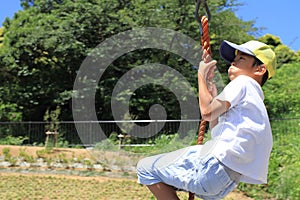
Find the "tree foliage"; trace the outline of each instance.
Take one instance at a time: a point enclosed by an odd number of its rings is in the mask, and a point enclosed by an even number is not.
[[[108,15],[113,10],[117,10],[118,4],[112,1],[108,2],[104,6],[94,1],[48,1],[40,0],[38,1],[23,1],[24,10],[17,13],[13,20],[7,21],[4,25],[6,29],[5,34],[5,39],[1,54],[3,66],[8,69],[12,78],[16,81],[12,88],[14,92],[10,95],[11,101],[23,107],[24,120],[42,120],[43,116],[47,109],[51,108],[55,109],[57,105],[61,106],[66,112],[64,119],[70,119],[71,115],[70,110],[70,105],[71,93],[76,72],[89,50],[95,47],[100,41],[109,36],[114,32],[118,32],[118,26],[112,27],[111,24],[116,24],[118,20]]]
[[[3,44],[4,38],[4,34],[3,36],[4,32],[4,27],[0,27],[0,49]]]
[[[300,95],[299,91],[300,85],[298,79],[300,72],[300,63],[294,63],[292,64],[285,64],[280,68],[276,72],[275,76],[263,87],[265,95],[265,99],[270,118],[300,117]]]
[[[260,41],[272,46],[277,58],[277,63],[279,69],[283,64],[294,62],[298,60],[299,58],[296,53],[287,46],[282,43],[279,37],[271,35],[272,34],[267,34],[259,38]]]

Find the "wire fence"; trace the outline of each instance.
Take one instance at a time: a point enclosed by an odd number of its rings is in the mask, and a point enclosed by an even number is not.
[[[66,143],[70,146],[94,145],[101,140],[108,137],[113,133],[118,135],[120,134],[127,135],[127,134],[131,136],[131,143],[136,144],[144,144],[151,140],[153,140],[163,134],[172,134],[180,132],[182,134],[193,132],[197,134],[199,124],[199,120],[131,120],[129,121],[86,121],[82,122],[62,121],[55,124],[59,128],[56,130],[59,134],[59,141]],[[4,139],[8,136],[18,137],[19,136],[27,138],[23,141],[23,145],[42,145],[45,141],[47,128],[51,124],[48,122],[0,122],[0,140]],[[274,140],[280,143],[286,135],[294,134],[299,135],[300,133],[300,118],[294,118],[292,119],[275,119],[271,120],[273,135]]]
[[[149,140],[153,140],[163,134],[171,134],[178,133],[179,130],[181,134],[188,133],[192,131],[196,133],[199,124],[199,120],[132,120],[130,121],[88,121],[80,122],[62,121],[55,124],[59,128],[56,130],[59,134],[59,141],[63,142],[67,142],[69,146],[92,146],[103,139],[107,138],[112,134],[117,134],[130,135],[132,143],[141,144],[147,143]],[[48,122],[0,122],[0,140],[4,139],[8,136],[19,137],[26,137],[22,145],[40,145],[44,143],[46,139],[47,128],[51,124]]]

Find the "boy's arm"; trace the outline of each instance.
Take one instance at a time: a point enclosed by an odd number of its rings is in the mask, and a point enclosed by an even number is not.
[[[199,104],[202,118],[205,120],[210,122],[210,126],[211,128],[218,123],[217,119],[219,115],[227,111],[230,106],[230,103],[226,101],[221,101],[217,99],[213,98],[216,96],[216,90],[215,86],[212,82],[213,72],[215,68],[216,62],[217,61],[209,61],[212,59],[202,59],[205,61],[201,61],[199,67],[198,74]],[[206,52],[204,52],[204,56],[207,56]]]

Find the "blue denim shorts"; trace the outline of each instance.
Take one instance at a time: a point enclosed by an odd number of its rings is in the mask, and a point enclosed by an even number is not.
[[[231,170],[218,161],[214,156],[209,154],[202,158],[200,156],[202,145],[196,145],[168,153],[147,157],[139,161],[137,168],[138,182],[145,185],[151,185],[157,183],[162,182],[180,190],[192,192],[201,199],[220,199],[224,197],[236,187],[239,181],[240,176],[238,176]]]

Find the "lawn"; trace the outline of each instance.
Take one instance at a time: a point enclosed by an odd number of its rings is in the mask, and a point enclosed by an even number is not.
[[[12,173],[8,172],[4,173],[0,172],[0,199],[12,200],[23,199],[21,200],[41,199],[45,200],[56,199],[66,199],[70,200],[74,199],[95,200],[149,200],[154,199],[146,187],[138,184],[135,179],[101,177],[88,177],[64,175],[27,174],[21,173]],[[233,192],[225,199],[230,200],[246,200],[250,199],[237,192]],[[181,199],[187,199],[188,195],[189,194],[181,192],[179,195]]]
[[[26,200],[36,199],[49,200],[55,199],[97,200],[150,200],[154,198],[145,186],[138,184],[135,172],[109,172],[96,170],[86,169],[58,168],[48,167],[24,167],[13,166],[9,167],[0,167],[0,199],[10,200]],[[31,157],[34,161],[40,153],[45,148],[41,147],[30,147],[14,146],[0,145],[0,156],[4,157],[3,152],[8,149],[10,150],[8,154],[10,159],[22,156]],[[43,154],[43,156],[50,157],[54,160],[63,156],[68,161],[81,157],[92,159],[93,156],[85,149],[71,149],[57,148],[47,154]],[[238,191],[234,191],[225,199],[230,200],[248,200],[250,199]],[[187,199],[188,194],[180,191],[179,195],[181,199]]]

